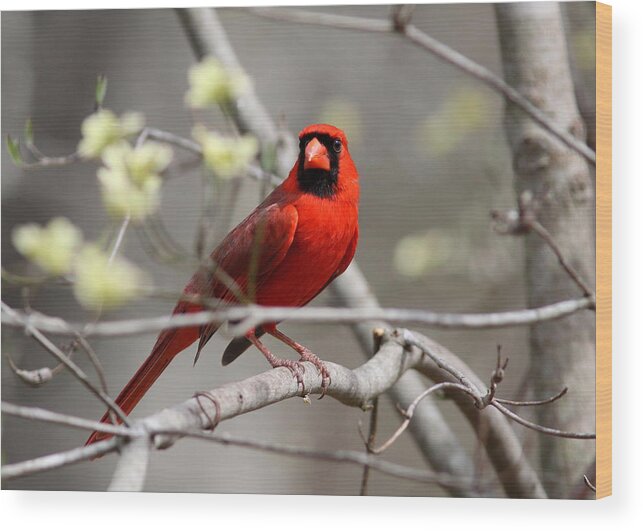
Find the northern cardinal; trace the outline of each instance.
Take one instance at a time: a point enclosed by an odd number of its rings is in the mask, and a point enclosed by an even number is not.
[[[214,269],[220,267],[244,294],[260,305],[297,307],[305,305],[346,269],[354,256],[358,239],[358,210],[359,192],[358,173],[349,153],[345,133],[331,125],[319,124],[306,127],[299,133],[299,156],[286,180],[279,186],[246,218],[228,234],[210,256],[212,260],[209,267],[203,267],[190,279],[183,292],[189,296],[201,296],[236,303],[239,293],[230,282],[223,282]],[[161,332],[149,356],[117,397],[116,402],[126,414],[130,413],[176,355],[198,340],[197,356],[219,326],[211,325],[166,330]],[[328,385],[329,377],[327,369],[316,355],[278,330],[275,323],[266,323],[231,341],[223,353],[222,364],[226,366],[254,344],[274,367],[288,367],[303,386],[301,361],[311,361],[319,370],[322,378],[322,397]],[[276,357],[259,339],[266,332],[297,351],[300,362]],[[205,308],[194,302],[179,301],[173,314],[200,311]],[[108,438],[107,434],[93,432],[86,444]],[[107,412],[100,422],[111,422]]]

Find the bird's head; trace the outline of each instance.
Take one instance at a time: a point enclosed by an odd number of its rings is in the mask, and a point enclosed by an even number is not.
[[[343,188],[357,183],[357,173],[355,167],[348,151],[348,142],[343,131],[333,126],[325,124],[314,124],[303,129],[299,135],[299,154],[297,167],[297,179],[299,187],[302,191],[324,198],[330,198]]]

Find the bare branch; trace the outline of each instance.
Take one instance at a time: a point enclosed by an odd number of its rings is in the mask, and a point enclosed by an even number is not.
[[[552,236],[542,224],[536,220],[533,220],[530,225],[532,230],[542,238],[557,256],[560,264],[574,282],[582,291],[584,296],[589,297],[595,297],[593,290],[590,287],[587,282],[584,281],[576,270],[566,259],[562,251],[555,241]]]
[[[119,439],[109,439],[111,440],[101,441],[92,445],[79,447],[75,449],[17,463],[3,466],[1,476],[3,480],[7,480],[22,476],[55,469],[68,465],[92,459],[113,451],[119,446]]]
[[[481,414],[469,401],[458,403],[474,427],[481,421],[489,424],[491,446],[487,445],[487,450],[508,495],[515,497],[544,497],[544,491],[535,473],[525,458],[515,434],[501,414],[493,415],[494,411],[486,411]],[[423,430],[417,424],[411,428],[417,442],[425,457],[435,469],[457,475],[463,470],[472,470],[473,466],[469,457],[447,425],[439,410],[426,401],[417,408],[416,415],[430,421]],[[230,45],[214,11],[206,9],[192,9],[187,17],[179,13],[197,53],[206,49],[225,63]],[[347,270],[330,285],[330,289],[335,292],[347,307],[362,309],[378,309],[380,304],[354,260]],[[250,129],[264,144],[269,145],[277,134],[277,129],[254,92],[245,95],[253,100],[249,108],[261,107],[262,126]],[[388,327],[384,321],[366,321],[354,324],[353,329],[367,357],[373,352],[372,339],[372,329],[379,327]],[[407,374],[403,385],[397,381],[392,387],[391,393],[395,401],[402,403],[408,400],[408,388],[422,388],[421,378],[414,374]],[[288,136],[288,142],[277,146],[279,155],[278,162],[279,173],[285,174],[297,153],[291,148],[296,144],[294,138]],[[456,495],[468,495],[473,489],[463,490],[453,488],[447,490]],[[431,373],[441,382],[442,372],[425,368],[426,373]],[[269,130],[268,135],[264,136],[264,124]],[[209,24],[215,18],[215,25]],[[241,66],[235,61],[234,67]]]
[[[200,431],[182,431],[170,430],[151,433],[143,431],[136,426],[129,428],[100,423],[68,415],[63,415],[38,408],[29,408],[2,403],[2,412],[24,418],[89,429],[98,429],[106,433],[147,440],[153,435],[178,436],[197,438],[221,444],[232,445],[291,456],[350,463],[376,469],[385,474],[411,480],[432,483],[436,482],[447,488],[465,488],[463,485],[467,480],[429,472],[418,472],[416,468],[405,467],[379,459],[370,459],[365,455],[352,451],[320,451],[300,447],[267,443],[250,439],[237,437],[227,434],[211,434]],[[140,468],[140,461],[146,459],[143,454],[129,454],[135,468],[129,468],[123,464],[120,472],[115,473],[120,483],[111,482],[110,490],[139,490],[143,487],[139,480],[145,476],[145,471]],[[32,468],[21,465],[21,470],[8,468],[13,478],[45,470]],[[123,456],[128,450],[126,444],[123,448]],[[8,465],[8,467],[16,467],[17,465]],[[99,457],[102,453],[91,457]]]
[[[58,368],[63,366],[60,364],[53,369],[47,367],[43,367],[39,369],[30,370],[22,369],[17,366],[11,354],[8,350],[5,350],[5,354],[7,358],[9,366],[13,373],[17,375],[21,380],[31,386],[37,387],[46,384],[52,379]]]
[[[375,448],[370,447],[370,452],[376,454],[382,453],[392,445],[408,427],[414,414],[416,408],[422,400],[431,394],[439,390],[448,389],[458,389],[464,392],[468,393],[469,389],[463,385],[450,382],[442,382],[432,386],[419,395],[409,406],[407,409],[401,412],[404,418],[403,422],[389,439],[381,445]]]
[[[219,434],[200,431],[170,431],[163,432],[167,435],[197,438],[221,444],[231,445],[296,457],[309,458],[328,461],[353,464],[374,469],[391,476],[426,483],[434,483],[446,488],[465,490],[469,489],[469,480],[452,476],[400,465],[380,459],[372,455],[349,450],[325,451],[293,446],[270,443],[234,436],[225,433]]]
[[[208,392],[210,399],[201,401],[194,398],[142,420],[143,429],[151,433],[185,431],[211,428],[213,424],[275,403],[300,394],[299,385],[286,368],[277,368],[236,383],[232,383]],[[396,341],[387,338],[378,353],[363,365],[352,371],[330,362],[325,362],[332,378],[327,394],[347,405],[365,407],[394,384],[406,370],[415,367],[439,382],[446,381],[444,371],[418,349],[409,350]],[[484,444],[509,495],[521,497],[543,497],[544,493],[535,473],[528,464],[513,431],[502,414],[494,415],[491,410],[480,411],[469,397],[463,402],[454,397],[456,403],[472,422],[486,421],[490,435]],[[311,364],[305,362],[303,379],[306,392],[316,394],[321,393],[321,382],[318,374]],[[156,435],[154,441],[156,447],[163,448],[172,445],[176,438]],[[441,357],[445,358],[446,349],[441,347]]]
[[[373,453],[372,449],[375,439],[377,431],[378,410],[379,398],[375,398],[372,406],[370,418],[369,434],[368,437],[364,439],[364,443],[367,455]],[[363,471],[360,489],[360,496],[366,496],[368,491],[368,483],[370,475],[370,467],[365,464]]]
[[[520,206],[526,194],[538,200],[537,219],[548,231],[566,259],[586,282],[583,291],[594,284],[596,264],[595,211],[593,173],[585,160],[574,151],[554,142],[513,106],[507,106],[505,117],[506,137],[511,150],[514,184]],[[585,128],[578,110],[570,68],[568,41],[559,3],[494,3],[502,63],[505,79],[524,93],[530,94],[546,114],[560,126],[580,137],[585,135]],[[530,375],[536,396],[548,396],[557,392],[566,384],[571,384],[570,398],[556,407],[537,409],[537,418],[540,425],[562,424],[566,428],[577,426],[585,431],[594,431],[596,422],[594,396],[588,398],[586,390],[595,389],[596,317],[585,311],[563,321],[534,325],[529,329]],[[571,284],[569,272],[560,267],[560,261],[546,240],[535,234],[525,238],[525,286],[527,299],[534,307],[549,303],[560,297],[572,297],[577,285]],[[582,471],[594,458],[594,445],[586,445],[581,452],[571,440],[542,437],[539,445],[540,469],[549,494],[557,498],[565,497],[578,482]]]
[[[24,329],[28,333],[70,371],[87,389],[106,405],[108,409],[113,410],[122,422],[128,425],[128,420],[125,414],[112,398],[107,395],[104,391],[95,387],[83,371],[36,327],[29,323],[28,318],[23,323]],[[2,313],[17,318],[20,314],[2,301],[1,303]]]
[[[278,368],[208,392],[210,400],[201,402],[197,397],[138,421],[130,428],[133,438],[147,438],[145,434],[154,435],[153,441],[156,448],[165,448],[173,444],[177,438],[192,434],[196,430],[207,429],[221,421],[299,395],[299,386],[288,369]],[[387,335],[379,352],[363,365],[352,371],[341,366],[326,362],[332,379],[327,393],[346,405],[365,407],[394,384],[407,369],[416,368],[439,380],[444,379],[444,367],[454,367],[456,362],[444,361],[446,349],[440,352],[440,368],[435,364],[431,357],[417,349],[410,349]],[[512,430],[506,428],[503,416],[488,415],[488,411],[481,412],[474,404],[473,397],[468,397],[464,404],[453,397],[457,405],[463,408],[463,412],[477,411],[476,422],[486,419],[490,436],[485,442],[487,450],[497,468],[498,474],[510,495],[541,498],[544,494],[536,477],[526,461]],[[308,393],[321,393],[321,383],[316,369],[310,363],[304,363],[304,385]],[[141,466],[127,476],[127,486],[141,486],[144,479],[145,466]],[[147,447],[142,443],[136,452],[132,451],[131,458],[140,464],[147,459]],[[460,482],[444,484],[446,488],[474,490]],[[361,464],[372,465],[373,461],[363,454],[358,454]],[[114,485],[125,488],[124,471]],[[461,375],[460,380],[475,385],[467,376]],[[428,478],[427,473],[418,473],[418,477]],[[396,337],[408,336],[401,331]],[[484,395],[478,391],[480,401]],[[466,384],[460,384],[469,392]]]
[[[142,490],[146,475],[151,445],[151,441],[149,436],[144,435],[136,437],[122,445],[121,455],[107,491],[117,492],[122,491],[134,492]]]
[[[540,425],[527,420],[521,417],[496,401],[492,401],[491,405],[508,417],[520,424],[535,431],[560,438],[577,439],[596,439],[596,434],[587,432],[573,432],[555,429]]]
[[[515,406],[538,406],[547,404],[552,403],[563,397],[567,393],[568,389],[566,386],[560,392],[553,396],[545,399],[540,400],[526,401],[518,401],[506,399],[498,398],[496,396],[495,401],[500,404]]]
[[[191,140],[174,134],[170,132],[154,128],[147,128],[148,137],[156,140],[179,147],[185,150],[193,153],[201,157],[202,155],[202,150],[199,144]],[[281,178],[264,170],[259,166],[255,164],[249,164],[246,168],[246,174],[258,181],[266,181],[275,187],[282,182]]]
[[[566,258],[562,250],[551,234],[537,219],[537,212],[538,204],[530,191],[525,191],[518,197],[518,210],[512,210],[502,213],[494,209],[491,213],[492,218],[496,223],[495,228],[498,233],[503,234],[522,235],[533,231],[543,240],[556,256],[561,266],[572,280],[581,290],[586,297],[595,299],[595,294],[593,290]]]
[[[106,337],[134,335],[164,330],[170,328],[178,328],[230,321],[242,321],[237,325],[229,328],[229,333],[241,335],[248,329],[263,323],[287,320],[292,322],[329,324],[336,323],[354,324],[366,321],[385,321],[399,323],[417,324],[442,329],[484,329],[526,325],[561,318],[592,306],[592,299],[577,299],[552,304],[538,308],[504,312],[473,314],[443,314],[430,311],[372,307],[360,308],[310,307],[305,308],[248,306],[232,306],[218,310],[137,319],[106,321],[95,323],[67,323],[61,319],[35,312],[29,314],[11,309],[3,302],[2,309],[2,324],[19,327],[34,327],[44,332],[65,335],[74,335],[81,332],[86,337]]]
[[[117,435],[127,436],[132,434],[132,430],[123,426],[92,421],[73,416],[57,413],[40,408],[20,406],[5,402],[2,402],[1,409],[2,413],[9,415],[31,420],[41,421],[73,427]]]
[[[31,149],[29,144],[26,145],[32,154],[36,158],[36,162],[23,162],[18,166],[22,169],[31,169],[47,167],[56,167],[69,165],[82,160],[82,158],[79,153],[75,152],[68,155],[57,157],[52,157],[46,156],[41,153],[34,151]],[[30,145],[33,149],[36,146]]]
[[[264,107],[259,101],[252,86],[247,91],[231,104],[230,115],[241,132],[251,132],[259,139],[264,148],[277,149],[277,166],[279,174],[287,175],[293,162],[297,156],[297,145],[290,135],[278,131]],[[206,8],[190,8],[188,9],[177,9],[176,12],[186,32],[196,56],[201,58],[207,55],[215,56],[228,68],[235,70],[242,69],[237,57],[227,38],[215,10]]]
[[[481,393],[479,389],[464,372],[435,353],[428,342],[427,338],[408,330],[397,330],[392,333],[399,336],[405,345],[411,345],[417,347],[434,361],[436,365],[456,379],[466,390],[466,394],[473,398],[475,406],[482,410],[490,405],[494,407],[504,415],[524,426],[538,432],[562,438],[577,439],[596,439],[595,433],[577,432],[564,431],[540,425],[524,419],[501,404],[495,401],[494,397],[496,384],[501,381],[503,376],[502,372],[507,364],[501,365],[499,356],[497,367],[492,376],[491,385],[487,393]]]
[[[583,479],[585,484],[589,489],[595,493],[596,493],[596,488],[591,482],[587,476],[588,475],[583,475]]]
[[[425,33],[412,24],[397,24],[394,20],[388,21],[358,17],[335,15],[293,9],[275,8],[251,8],[250,12],[264,17],[283,21],[378,33],[398,33],[414,44],[479,80],[500,94],[523,111],[546,131],[587,159],[591,164],[596,165],[596,154],[591,148],[552,121],[544,112],[493,72]]]

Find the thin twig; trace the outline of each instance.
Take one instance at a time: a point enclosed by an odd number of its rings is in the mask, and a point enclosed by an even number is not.
[[[588,475],[583,475],[583,479],[585,484],[589,489],[595,493],[596,493],[596,488],[591,482],[587,476]]]
[[[221,434],[201,431],[177,430],[165,430],[164,435],[197,438],[221,444],[231,445],[296,457],[308,458],[333,462],[353,464],[374,469],[391,476],[419,482],[437,484],[446,488],[450,487],[467,488],[468,479],[462,479],[446,474],[438,474],[430,471],[420,470],[416,467],[409,467],[393,463],[362,452],[347,450],[325,451],[287,445],[277,444],[229,435],[225,433]]]
[[[89,460],[113,451],[119,446],[119,439],[104,440],[91,445],[79,447],[65,452],[61,452],[13,464],[2,466],[2,471],[1,476],[3,480],[7,480],[40,472],[52,470],[68,465],[79,462]]]
[[[258,138],[263,150],[276,150],[276,163],[277,173],[286,176],[297,156],[297,143],[290,135],[284,134],[276,128],[266,109],[257,98],[254,88],[250,86],[226,107],[226,113],[234,122],[236,127],[241,133],[250,132]],[[199,59],[209,55],[216,56],[224,66],[234,71],[243,71],[241,65],[234,49],[227,37],[215,9],[199,8],[176,9],[177,15],[183,27],[194,52]]]
[[[84,429],[115,435],[130,436],[134,433],[132,429],[119,425],[97,422],[69,415],[54,412],[40,408],[20,406],[3,401],[1,405],[1,410],[3,414],[14,416],[26,419],[40,421]]]
[[[191,140],[174,134],[170,132],[154,128],[146,128],[150,138],[179,147],[185,150],[202,157],[202,150],[199,144]],[[245,171],[247,175],[258,181],[263,182],[267,181],[274,186],[279,185],[283,180],[279,177],[264,170],[259,166],[255,164],[248,164]]]
[[[527,190],[518,197],[518,208],[503,212],[496,210],[491,210],[491,216],[495,223],[494,229],[500,234],[523,235],[533,231],[543,240],[556,256],[561,266],[572,280],[581,290],[584,296],[594,301],[590,309],[595,309],[595,295],[594,291],[569,262],[564,255],[560,247],[547,229],[537,220],[537,211],[539,207],[539,202],[532,195],[531,191]]]
[[[35,326],[29,323],[28,315],[23,323],[24,329],[28,333],[60,362],[93,394],[115,413],[124,424],[129,425],[127,416],[108,394],[95,386],[89,379],[85,373]],[[10,307],[4,301],[0,302],[3,314],[15,317],[14,318],[18,316],[18,312]]]
[[[82,158],[79,153],[75,152],[65,156],[55,157],[42,156],[37,158],[36,162],[23,162],[18,165],[22,169],[31,169],[49,167],[56,167],[69,165],[82,160]]]
[[[119,427],[124,430],[130,430],[131,438],[154,436],[154,443],[157,448],[164,448],[170,445],[178,438],[185,436],[208,437],[198,430],[211,428],[211,422],[218,422],[299,395],[299,386],[287,369],[278,368],[208,392],[214,400],[200,402],[195,398],[136,422],[131,428]],[[413,367],[423,367],[429,360],[418,351],[408,352],[396,341],[392,341],[387,334],[379,352],[362,366],[353,371],[327,361],[331,377],[328,394],[348,405],[361,407],[393,385],[405,371]],[[450,474],[436,474],[409,469],[385,462],[359,452],[318,452],[314,450],[282,447],[260,442],[236,441],[229,439],[220,442],[250,446],[265,450],[343,462],[352,462],[370,467],[392,475],[420,481],[437,482],[446,488],[459,492],[468,492],[472,490],[467,480],[460,479]],[[533,486],[528,466],[514,459],[512,470],[521,470],[519,477],[514,471],[509,476],[525,484],[516,492],[541,497],[545,494],[537,482]],[[305,386],[311,393],[321,393],[321,382],[315,368],[310,363],[304,363],[305,370],[304,374]],[[130,470],[129,485],[141,485],[145,475],[145,467]],[[495,419],[490,429],[497,429],[499,419]],[[508,442],[502,437],[496,444],[502,446]],[[33,470],[28,467],[21,469],[25,474]],[[127,439],[118,444],[128,446]],[[106,452],[102,447],[95,455]],[[34,471],[49,469],[45,466]]]
[[[24,407],[2,402],[2,413],[28,419],[48,422],[86,429],[97,429],[102,432],[131,438],[148,439],[154,435],[178,435],[208,440],[216,443],[243,447],[298,457],[350,463],[380,470],[387,475],[425,482],[436,482],[446,485],[465,482],[446,474],[417,473],[415,468],[401,466],[384,460],[373,459],[353,451],[318,451],[300,447],[267,443],[226,434],[214,435],[198,430],[175,430],[141,431],[137,424],[131,428],[96,422],[73,416],[60,414],[39,408]],[[3,480],[51,469],[40,467],[34,468],[32,461],[3,466]],[[145,476],[124,466],[124,472],[130,479]],[[126,489],[123,484],[112,483],[110,490],[138,490],[131,485]],[[105,449],[101,446],[93,457],[105,453]],[[55,462],[54,456],[47,456],[49,464]],[[128,444],[122,446],[125,454]],[[53,455],[69,454],[68,451]],[[137,458],[133,461],[137,463],[141,460]],[[98,444],[94,444],[89,447],[94,448]]]
[[[21,380],[31,386],[36,387],[43,385],[49,382],[57,371],[56,369],[63,367],[63,365],[59,364],[53,369],[47,367],[43,367],[39,369],[30,370],[22,369],[16,364],[9,350],[5,350],[5,354],[7,358],[9,366],[13,373],[17,375]]]
[[[490,405],[494,407],[505,416],[526,427],[535,431],[560,438],[581,439],[596,439],[595,433],[565,431],[540,425],[523,418],[496,401],[490,389],[484,394],[476,387],[464,373],[435,354],[420,335],[407,330],[398,330],[393,333],[406,345],[413,346],[419,349],[426,355],[431,358],[436,365],[447,372],[461,384],[466,389],[466,393],[473,398],[475,406],[482,410]],[[497,382],[500,375],[497,368],[492,377],[492,386]],[[499,361],[498,367],[504,368]]]
[[[567,261],[560,248],[546,228],[538,221],[533,219],[530,224],[531,229],[543,239],[556,255],[560,264],[570,277],[582,291],[585,297],[595,297],[594,293],[590,286],[581,277],[574,267]]]
[[[111,264],[114,260],[117,255],[124,240],[125,234],[129,226],[132,217],[128,214],[123,220],[120,226],[112,249],[107,263]]]
[[[567,393],[568,389],[566,386],[560,392],[555,395],[545,399],[540,400],[526,401],[519,401],[500,398],[496,397],[495,400],[497,402],[504,405],[517,406],[538,406],[547,404],[552,403],[563,397]]]
[[[284,21],[325,26],[336,28],[379,33],[397,33],[405,37],[409,41],[477,79],[505,97],[509,101],[522,110],[545,130],[585,158],[592,164],[596,165],[596,154],[589,146],[555,124],[545,113],[493,72],[425,33],[412,24],[398,24],[393,20],[381,20],[350,16],[336,15],[294,9],[274,8],[249,8],[250,12],[263,17]]]
[[[367,438],[364,437],[361,431],[361,427],[359,424],[358,426],[365,448],[367,454],[371,454],[373,445],[374,445],[377,432],[379,398],[377,396],[373,401],[370,416],[369,434]],[[360,489],[360,496],[366,496],[368,491],[368,483],[370,475],[370,469],[368,465],[364,465]],[[374,350],[374,356],[380,350],[382,341],[384,337],[384,330],[380,329],[375,329],[373,332]]]
[[[378,411],[379,398],[376,397],[373,401],[372,407],[370,415],[369,433],[368,437],[364,440],[365,449],[367,455],[373,453],[372,448],[373,444],[374,444],[377,431]],[[366,496],[368,492],[368,483],[370,475],[370,469],[368,465],[364,465],[360,489],[360,496]]]
[[[68,323],[61,319],[36,312],[28,314],[10,308],[2,303],[2,323],[10,326],[23,327],[28,324],[45,332],[63,335],[74,335],[81,331],[85,337],[104,337],[125,336],[156,332],[171,328],[182,328],[212,323],[248,320],[255,325],[286,320],[294,322],[323,324],[340,323],[350,324],[378,320],[401,323],[413,323],[435,328],[450,329],[484,329],[526,325],[560,318],[590,307],[593,302],[589,299],[576,299],[537,308],[505,312],[473,314],[443,314],[430,311],[372,307],[360,308],[306,307],[302,308],[249,306],[231,306],[215,310],[137,319],[106,321],[95,323]],[[243,334],[250,323],[245,321],[244,325],[231,327],[229,332]]]
[[[370,449],[372,454],[380,454],[389,448],[400,436],[407,428],[410,423],[416,408],[422,400],[431,394],[439,390],[450,389],[456,389],[468,393],[469,389],[465,386],[460,384],[449,382],[442,382],[432,386],[419,395],[408,407],[407,409],[401,412],[404,418],[402,423],[388,440],[378,447]]]
[[[497,409],[506,416],[524,426],[535,431],[560,438],[579,439],[596,439],[596,433],[582,432],[575,432],[560,430],[540,425],[525,419],[521,417],[496,401],[492,401],[490,405],[491,405]]]

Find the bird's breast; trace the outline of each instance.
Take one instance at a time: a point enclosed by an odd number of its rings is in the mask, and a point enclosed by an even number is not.
[[[342,262],[355,235],[357,227],[357,206],[347,202],[327,200],[319,201],[304,201],[296,203],[298,214],[298,225],[292,243],[284,259],[271,276],[257,292],[257,303],[272,306],[297,306],[305,304],[315,296],[328,282],[334,275]]]

